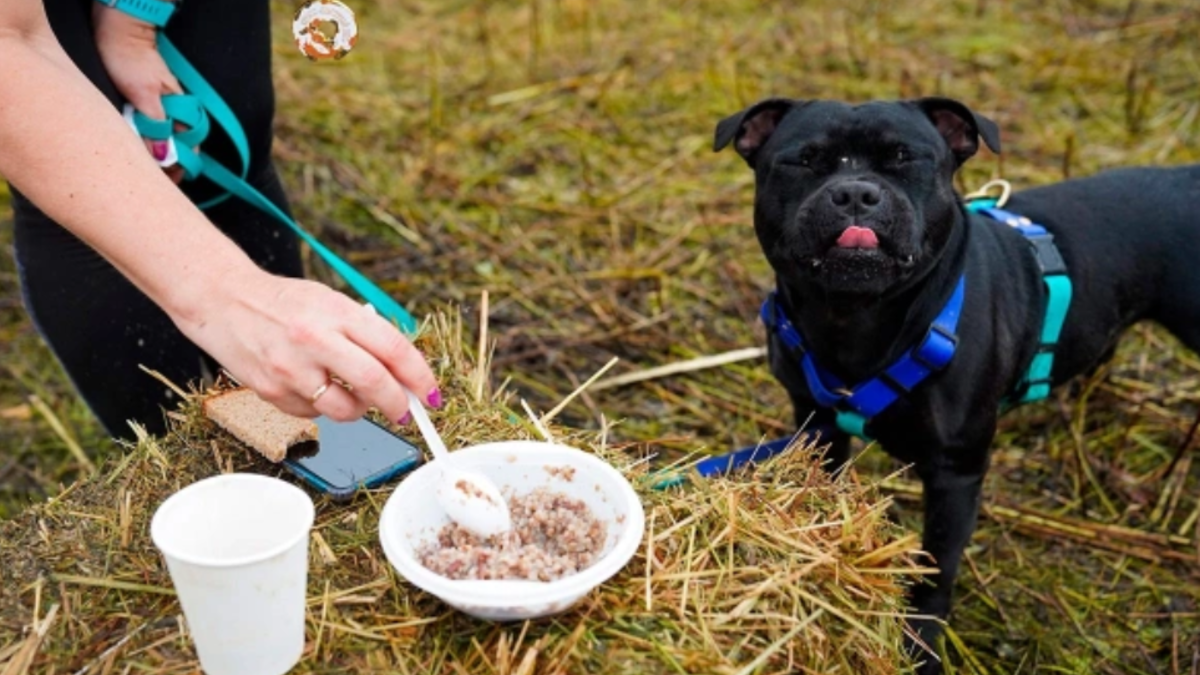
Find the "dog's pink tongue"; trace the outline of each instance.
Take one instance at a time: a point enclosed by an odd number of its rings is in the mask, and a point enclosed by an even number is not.
[[[872,229],[864,227],[851,225],[841,234],[836,243],[838,247],[873,249],[878,247],[879,243],[876,234]]]

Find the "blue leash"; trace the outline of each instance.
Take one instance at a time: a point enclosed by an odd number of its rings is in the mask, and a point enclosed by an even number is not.
[[[198,205],[203,210],[234,196],[244,200],[287,226],[328,264],[356,292],[382,315],[397,324],[402,331],[411,336],[417,332],[418,324],[412,315],[373,282],[299,226],[296,222],[246,181],[250,160],[248,143],[239,121],[221,97],[160,30],[157,36],[158,49],[168,67],[187,93],[163,96],[163,105],[167,120],[153,120],[136,111],[132,115],[136,130],[145,138],[171,143],[186,179],[206,178],[224,190],[224,194]],[[162,29],[175,9],[174,3],[157,0],[96,0],[102,4],[122,11]],[[211,125],[210,117],[229,136],[239,156],[241,166],[239,173],[234,173],[204,153],[192,151],[207,138]],[[186,128],[176,132],[177,123]]]
[[[787,437],[754,446],[750,446],[730,453],[710,457],[697,463],[693,468],[702,477],[711,477],[728,473],[749,463],[764,461],[781,453],[792,443],[793,438]],[[653,487],[657,489],[663,489],[687,483],[687,476],[683,473],[669,470],[654,472],[656,480]]]

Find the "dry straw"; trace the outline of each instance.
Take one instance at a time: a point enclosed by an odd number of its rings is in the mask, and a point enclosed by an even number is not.
[[[860,484],[852,471],[834,482],[818,468],[814,445],[801,438],[796,451],[741,475],[656,491],[648,461],[606,443],[607,436],[554,426],[549,415],[531,420],[509,397],[486,387],[486,339],[472,344],[456,314],[438,314],[427,323],[421,347],[432,355],[450,403],[434,417],[452,447],[499,439],[542,437],[534,422],[560,441],[589,449],[622,468],[642,493],[647,512],[647,533],[636,557],[623,571],[562,616],[530,623],[492,624],[461,615],[397,578],[382,555],[375,528],[387,489],[360,495],[348,504],[320,501],[312,545],[306,654],[297,672],[374,672],[500,675],[564,673],[900,673],[903,587],[920,573],[914,536],[906,536],[886,518],[887,501],[874,486]],[[0,525],[0,673],[188,672],[197,666],[166,571],[146,532],[154,507],[172,492],[200,478],[226,470],[279,472],[197,415],[198,396],[190,396],[166,438],[146,436],[118,460],[56,498]]]

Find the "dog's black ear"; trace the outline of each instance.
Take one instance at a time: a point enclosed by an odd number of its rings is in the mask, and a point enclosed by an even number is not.
[[[980,137],[995,154],[1000,152],[999,128],[993,121],[970,110],[966,105],[948,98],[932,97],[917,100],[916,104],[924,113],[946,141],[956,158],[958,166],[977,153]]]
[[[793,100],[776,98],[761,101],[743,110],[720,121],[716,127],[713,150],[718,152],[732,142],[736,150],[750,166],[754,167],[754,155],[775,131],[779,122],[797,103]]]

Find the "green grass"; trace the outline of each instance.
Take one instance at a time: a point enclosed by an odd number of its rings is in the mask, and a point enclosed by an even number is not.
[[[336,63],[310,63],[289,44],[290,3],[276,2],[277,159],[301,220],[419,313],[454,300],[472,317],[481,290],[491,292],[497,378],[506,379],[543,410],[616,355],[626,371],[762,343],[756,308],[772,279],[750,229],[752,178],[736,155],[709,152],[715,121],[766,95],[861,99],[939,94],[959,98],[1001,125],[1004,154],[975,157],[960,178],[965,189],[1002,175],[1019,188],[1121,165],[1200,162],[1200,15],[1193,1],[1088,0],[937,2],[933,0],[766,3],[747,0],[462,2],[353,0],[363,30],[356,52]],[[1200,536],[1187,526],[1200,494],[1194,447],[1183,447],[1200,399],[1200,361],[1150,326],[1132,331],[1110,368],[1004,420],[985,497],[993,513],[982,520],[959,584],[953,625],[962,647],[951,649],[962,673],[1200,673]],[[618,419],[615,434],[652,450],[725,449],[786,432],[786,398],[759,361],[582,396],[561,418],[583,428]],[[21,313],[12,263],[0,259],[0,448],[0,516],[55,490],[79,469],[43,415],[20,407],[37,394],[74,437],[96,456],[112,452]],[[1007,514],[1006,507],[1148,533],[1174,532],[1191,544],[1139,549],[1108,531],[1094,544],[1078,543]],[[865,457],[863,470],[879,476],[892,466],[876,449]],[[917,525],[917,502],[903,502],[895,514],[904,524]],[[1191,553],[1193,560],[1150,559],[1166,550]],[[1179,501],[1158,508],[1164,491]]]

